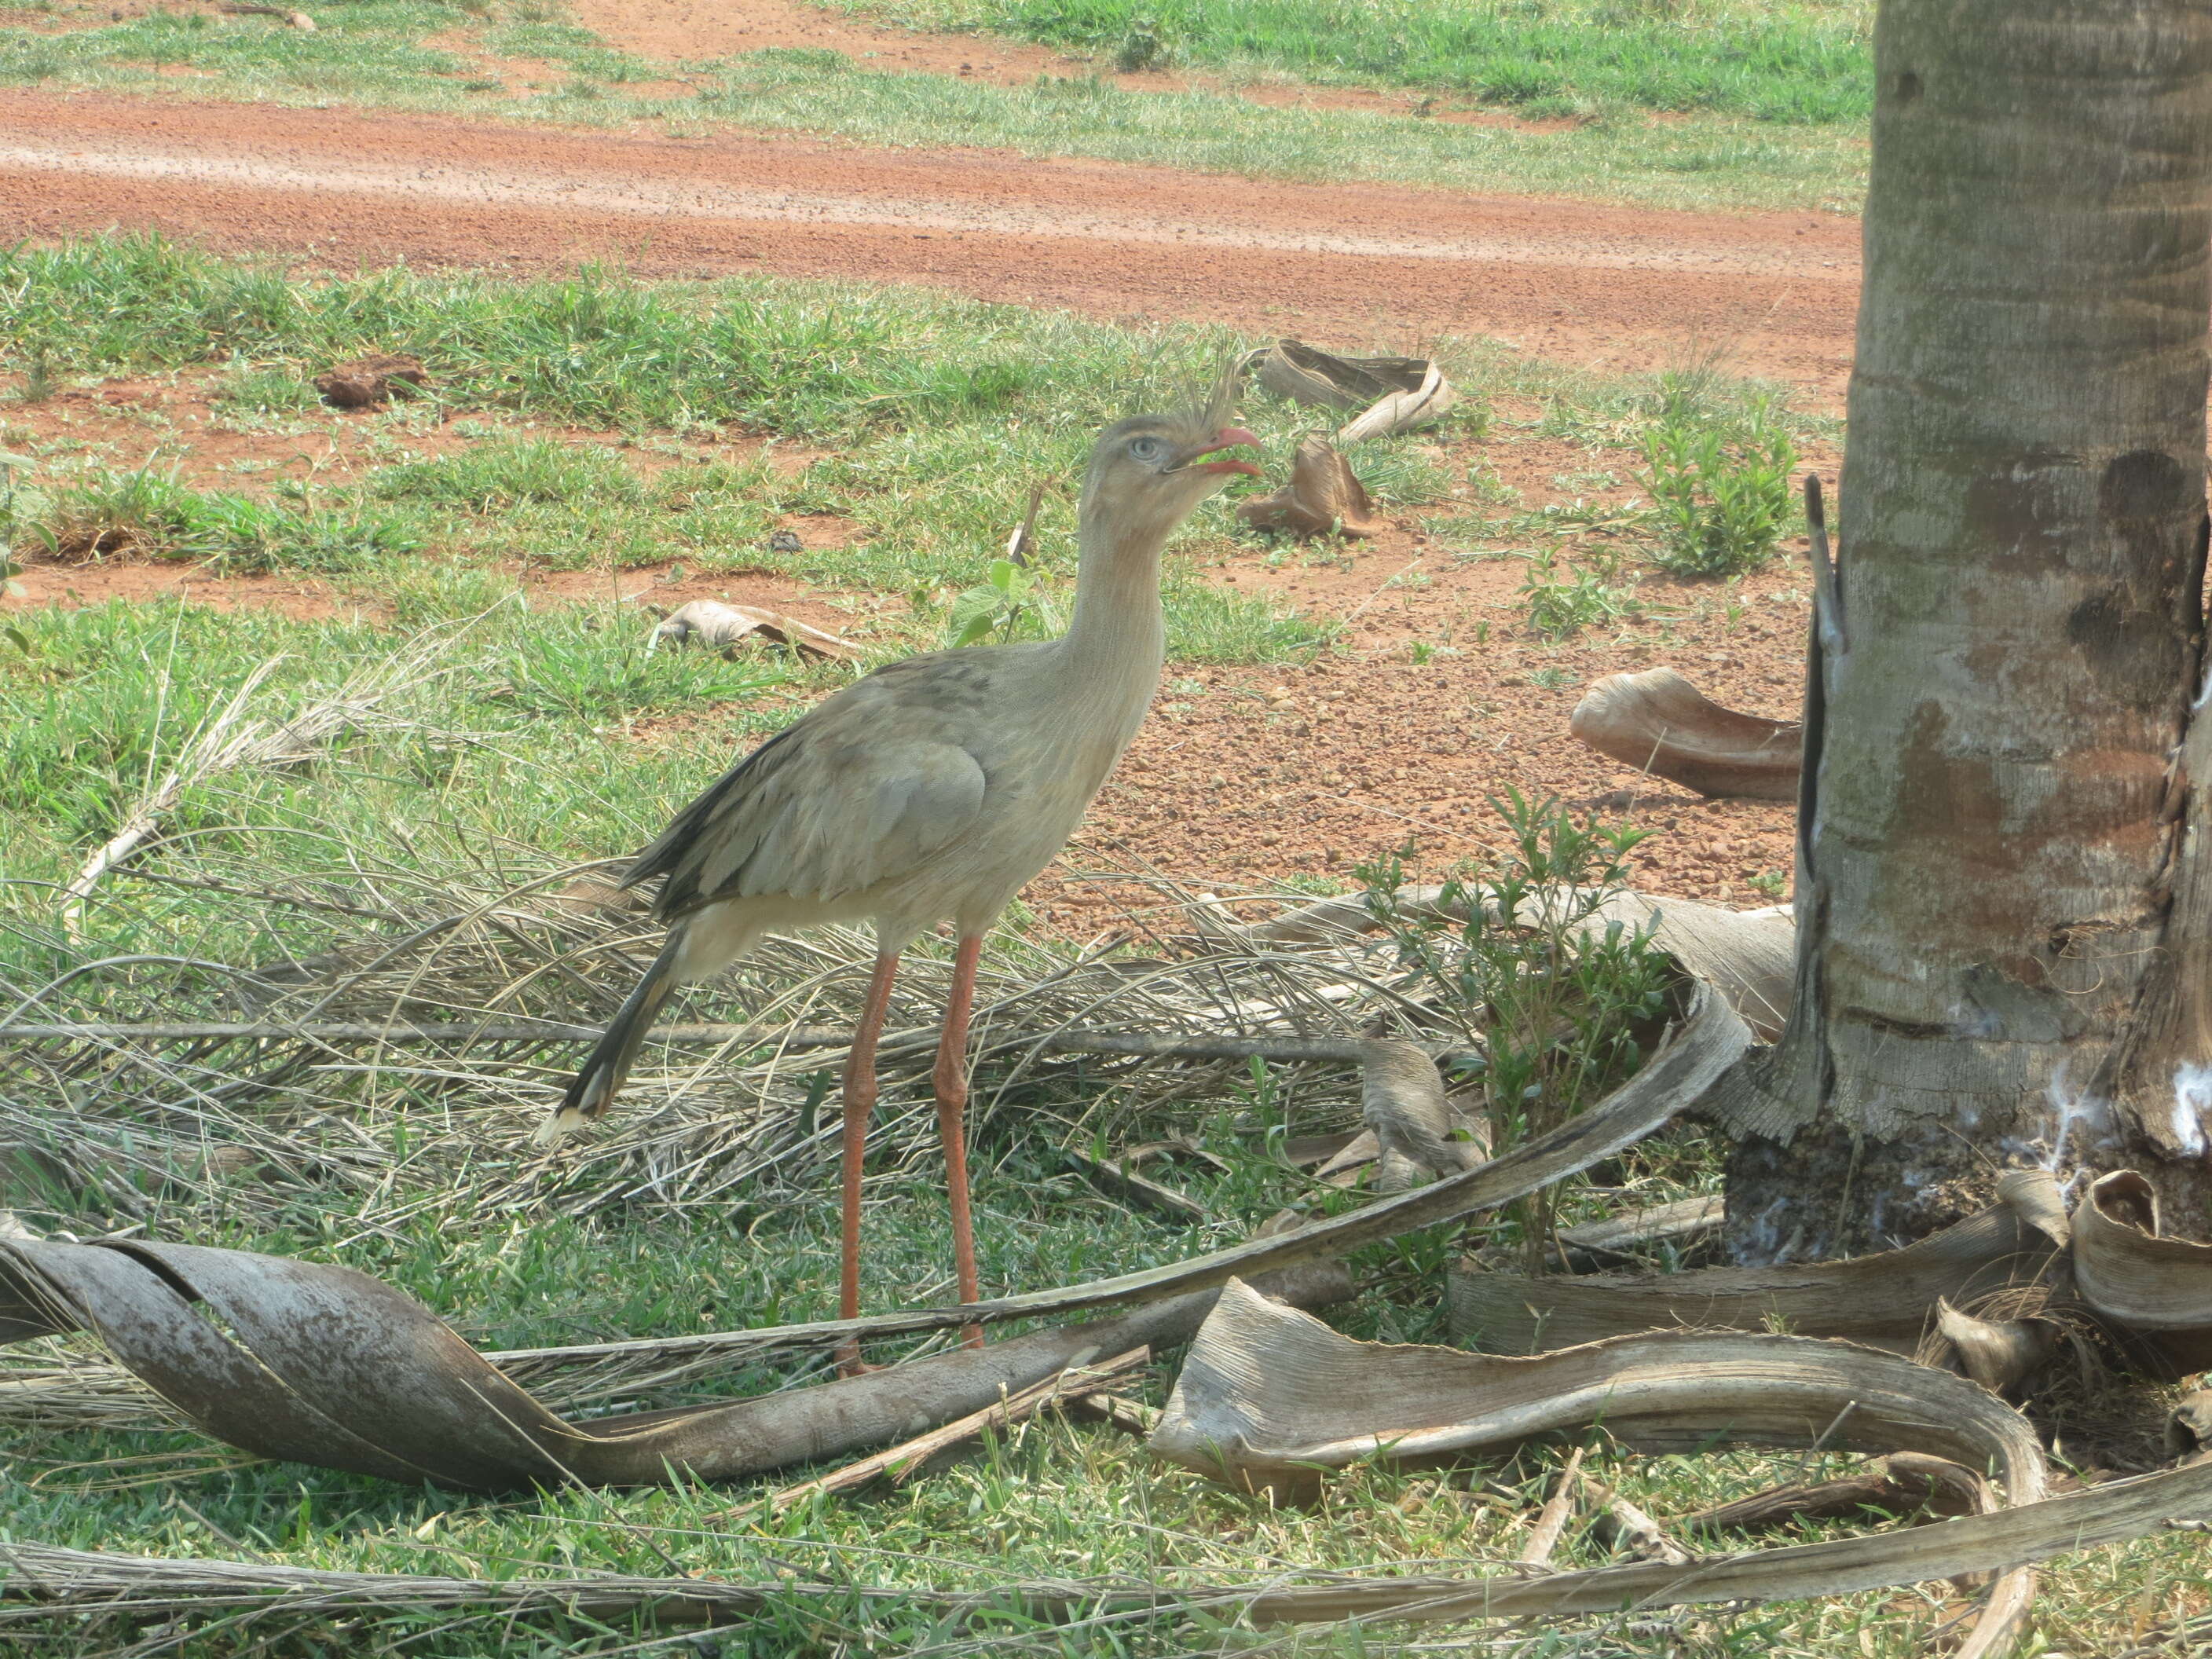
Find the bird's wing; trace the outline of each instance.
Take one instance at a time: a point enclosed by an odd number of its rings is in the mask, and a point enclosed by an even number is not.
[[[724,900],[773,894],[823,902],[908,873],[965,831],[981,812],[987,778],[979,761],[948,733],[941,711],[886,692],[871,678],[836,696],[750,756],[689,806],[627,872],[625,885],[665,875],[654,909],[666,919]]]

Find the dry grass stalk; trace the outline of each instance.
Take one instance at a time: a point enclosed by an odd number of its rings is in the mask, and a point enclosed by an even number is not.
[[[445,641],[429,636],[409,650],[366,672],[333,696],[315,699],[288,720],[248,716],[252,696],[282,661],[272,658],[252,671],[224,705],[202,726],[161,778],[134,803],[114,834],[64,887],[63,927],[68,939],[81,937],[87,901],[105,874],[159,835],[161,823],[187,788],[216,774],[241,768],[295,764],[311,758],[336,737],[371,722],[391,696],[418,685]]]
[[[1573,1513],[1578,1490],[1579,1472],[1585,1455],[1585,1447],[1574,1448],[1551,1493],[1540,1511],[1517,1559],[1523,1565],[1541,1566],[1548,1564]]]

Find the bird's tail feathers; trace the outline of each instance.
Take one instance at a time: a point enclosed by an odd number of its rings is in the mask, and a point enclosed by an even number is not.
[[[553,1145],[603,1115],[623,1085],[643,1040],[657,1014],[679,981],[675,971],[684,930],[673,929],[661,951],[618,1012],[569,1085],[562,1102],[534,1137],[539,1145]]]

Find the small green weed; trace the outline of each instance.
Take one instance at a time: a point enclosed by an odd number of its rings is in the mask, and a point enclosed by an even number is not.
[[[1569,638],[1583,629],[1640,614],[1632,584],[1620,584],[1613,580],[1620,573],[1619,553],[1600,544],[1584,550],[1583,562],[1569,570],[1559,567],[1556,549],[1546,548],[1529,556],[1529,569],[1521,589],[1529,627],[1553,641]]]
[[[1115,52],[1115,68],[1125,74],[1165,69],[1173,60],[1173,52],[1157,20],[1147,17],[1133,18]]]
[[[1645,933],[1599,917],[1604,901],[1628,886],[1627,856],[1649,832],[1575,816],[1556,799],[1534,801],[1512,790],[1490,802],[1505,827],[1508,848],[1491,866],[1453,872],[1432,905],[1403,908],[1396,896],[1405,879],[1403,854],[1359,869],[1371,911],[1395,939],[1401,962],[1442,992],[1446,1005],[1476,1011],[1482,1023],[1486,1053],[1480,1073],[1493,1155],[1552,1129],[1635,1072],[1664,1024],[1670,969]],[[1555,1192],[1548,1190],[1518,1206],[1522,1241],[1540,1268]]]
[[[51,399],[54,390],[50,357],[45,350],[34,349],[29,355],[24,368],[22,383],[17,390],[15,401],[29,406],[42,404]]]
[[[963,591],[954,599],[950,619],[950,645],[956,648],[982,643],[996,633],[998,643],[1012,641],[1025,618],[1050,626],[1040,614],[1047,606],[1045,586],[1037,572],[1003,557],[991,562],[985,582]]]
[[[1797,453],[1771,399],[1757,398],[1740,413],[1717,415],[1698,408],[1692,399],[1670,398],[1642,441],[1647,469],[1637,479],[1650,493],[1662,526],[1662,544],[1653,561],[1672,574],[1697,577],[1732,576],[1759,569],[1772,556],[1791,509],[1791,480]]]

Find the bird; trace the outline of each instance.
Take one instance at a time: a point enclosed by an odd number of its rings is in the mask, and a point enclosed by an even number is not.
[[[962,647],[896,660],[841,690],[747,755],[682,811],[623,872],[623,888],[660,879],[650,914],[668,928],[662,948],[570,1083],[538,1139],[555,1143],[606,1113],[657,1012],[678,986],[719,973],[770,933],[838,923],[872,922],[877,951],[842,1076],[841,1318],[859,1316],[861,1175],[867,1127],[876,1098],[875,1053],[902,953],[918,938],[949,921],[957,941],[932,1082],[947,1172],[957,1287],[963,1305],[979,1300],[966,1157],[967,1032],[981,944],[1007,904],[1060,850],[1146,717],[1162,674],[1166,635],[1158,578],[1168,538],[1202,501],[1240,475],[1263,476],[1254,461],[1223,452],[1260,446],[1253,433],[1229,423],[1237,380],[1224,374],[1202,404],[1173,414],[1132,416],[1106,428],[1092,447],[1079,502],[1077,589],[1066,630],[1050,641]],[[847,1375],[866,1370],[850,1342],[836,1356]]]

